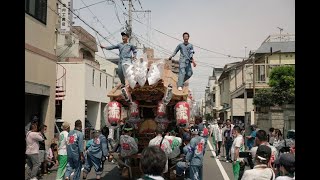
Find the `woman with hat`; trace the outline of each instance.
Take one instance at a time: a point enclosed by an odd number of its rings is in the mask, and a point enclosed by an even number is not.
[[[268,167],[268,163],[270,159],[271,155],[271,148],[265,145],[260,145],[257,150],[255,158],[255,165],[253,169],[247,170],[244,173],[241,180],[253,180],[257,179],[262,180],[275,180],[275,175],[274,171],[270,168]]]

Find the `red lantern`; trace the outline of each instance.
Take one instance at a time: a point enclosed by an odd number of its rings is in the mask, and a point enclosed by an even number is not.
[[[190,116],[190,108],[188,103],[184,101],[182,101],[178,102],[175,106],[175,109],[177,125],[182,126],[184,126],[188,124]]]
[[[138,104],[139,106],[138,101],[133,101],[130,106],[130,115],[131,117],[135,117],[139,116],[139,111]]]
[[[157,111],[157,116],[160,117],[164,117],[166,113],[166,107],[164,103],[162,102],[164,101],[160,101],[158,102]]]
[[[120,103],[115,101],[112,101],[107,104],[108,108],[108,121],[112,126],[116,126],[119,121],[120,121],[121,117],[121,105]]]

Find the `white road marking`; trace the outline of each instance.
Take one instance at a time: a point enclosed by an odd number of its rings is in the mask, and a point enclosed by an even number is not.
[[[220,170],[220,172],[221,172],[224,179],[225,180],[230,180],[226,172],[221,163],[219,159],[216,158],[215,153],[211,144],[209,140],[207,141],[210,149],[212,153],[215,158],[217,164]]]

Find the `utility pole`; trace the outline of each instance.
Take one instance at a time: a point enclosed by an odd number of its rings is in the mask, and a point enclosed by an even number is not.
[[[253,98],[255,95],[255,58],[254,54],[252,59],[253,63]]]
[[[129,17],[128,28],[129,40],[130,44],[132,40],[132,0],[128,0],[129,2],[129,6],[128,10],[129,12],[128,13]]]

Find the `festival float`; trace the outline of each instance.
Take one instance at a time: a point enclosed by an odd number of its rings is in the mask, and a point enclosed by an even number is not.
[[[111,90],[107,95],[110,99],[110,102],[106,105],[104,113],[105,113],[106,124],[110,126],[117,126],[122,121],[126,121],[123,123],[131,123],[135,128],[133,136],[138,139],[139,152],[141,152],[143,148],[147,146],[150,140],[155,137],[155,130],[159,127],[166,131],[169,125],[175,125],[180,127],[184,127],[188,125],[190,118],[191,105],[190,104],[190,92],[187,84],[181,92],[177,88],[177,83],[178,77],[177,73],[172,71],[172,62],[164,59],[147,59],[146,54],[144,56],[132,64],[125,67],[126,88],[121,89],[120,84]],[[123,114],[127,114],[126,118],[121,117]]]

